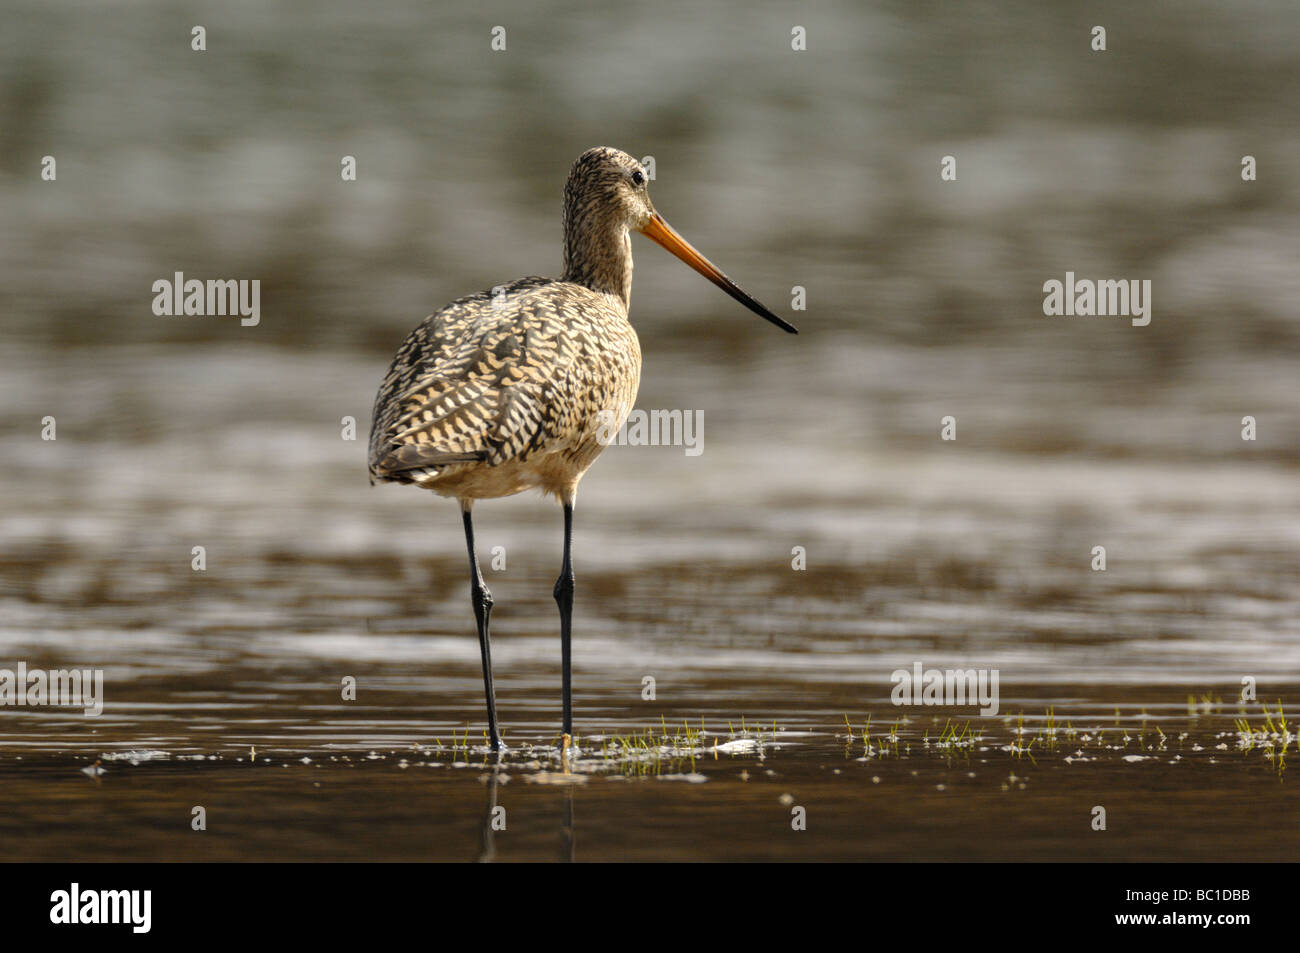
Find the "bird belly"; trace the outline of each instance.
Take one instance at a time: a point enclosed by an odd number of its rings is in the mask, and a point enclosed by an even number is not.
[[[604,446],[593,441],[591,447],[585,444],[577,448],[537,454],[526,460],[509,460],[496,465],[481,463],[451,465],[413,480],[417,485],[445,496],[463,499],[490,499],[511,496],[534,488],[563,499],[571,496],[582,476]]]

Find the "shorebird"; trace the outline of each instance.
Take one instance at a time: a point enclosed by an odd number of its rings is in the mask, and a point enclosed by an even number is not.
[[[669,226],[649,201],[646,169],[630,155],[606,146],[586,150],[573,164],[564,189],[564,270],[561,278],[528,277],[454,301],[425,319],[405,339],[381,384],[374,407],[369,449],[370,481],[408,483],[459,500],[470,566],[470,591],[480,645],[491,749],[501,751],[490,654],[489,619],[493,601],[476,558],[472,518],[473,502],[538,489],[556,498],[563,507],[564,537],[561,573],[552,591],[560,612],[562,677],[562,724],[566,747],[572,734],[571,631],[575,579],[571,559],[574,503],[579,481],[626,418],[637,393],[641,367],[640,343],[628,319],[633,264],[629,231],[635,230],[653,240],[752,311],[791,334],[798,330],[748,295]]]

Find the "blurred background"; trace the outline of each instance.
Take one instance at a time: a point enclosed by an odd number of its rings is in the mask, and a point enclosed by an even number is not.
[[[591,729],[659,715],[726,718],[773,711],[813,726],[886,704],[890,671],[921,660],[1001,669],[1005,708],[1085,701],[1149,707],[1194,692],[1235,693],[1242,675],[1287,691],[1300,677],[1300,17],[1290,1],[1191,3],[10,3],[0,41],[0,659],[106,668],[109,705],[93,729],[60,712],[5,714],[0,737],[12,750],[203,752],[251,742],[354,747],[402,743],[482,720],[475,644],[455,505],[407,487],[369,487],[364,463],[372,396],[404,334],[450,299],[528,274],[559,274],[561,190],[570,163],[589,145],[612,145],[657,162],[650,193],[662,214],[749,292],[801,326],[784,336],[636,237],[632,319],[645,351],[639,407],[704,411],[704,452],[624,446],[607,451],[583,483],[577,513],[575,651],[579,719]],[[480,547],[505,546],[507,569],[488,578],[496,599],[494,653],[506,737],[553,735],[559,711],[557,626],[550,588],[559,564],[560,512],[532,495],[477,509]],[[1042,283],[1078,277],[1150,279],[1153,319],[1147,328],[1122,319],[1044,317]],[[261,322],[153,315],[152,283],[185,277],[261,279]],[[339,673],[363,676],[365,706],[340,705]],[[661,700],[648,717],[639,686],[658,674]],[[956,442],[939,441],[940,418],[959,420]],[[190,570],[191,547],[207,547],[207,572]],[[190,28],[207,28],[207,52],[191,52]],[[340,180],[340,158],[357,157],[357,181]],[[41,417],[57,418],[57,442],[40,440]],[[1090,50],[1091,27],[1107,27],[1107,51]],[[1089,570],[1094,545],[1106,545],[1109,568]],[[43,155],[57,158],[57,182],[41,181]],[[791,312],[791,288],[807,288],[807,311]],[[807,28],[807,51],[791,51],[791,28]],[[790,569],[792,547],[806,547],[808,571]],[[1241,417],[1258,420],[1258,440],[1241,440]],[[340,439],[341,417],[358,421],[358,440]],[[954,155],[959,178],[943,182],[939,162]],[[1258,181],[1243,182],[1241,160],[1258,160]],[[506,29],[504,52],[490,49],[492,26]]]

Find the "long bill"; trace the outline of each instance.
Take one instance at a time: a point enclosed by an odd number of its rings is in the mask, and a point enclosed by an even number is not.
[[[664,248],[750,310],[789,333],[798,333],[797,328],[779,317],[739,287],[691,245],[656,212],[641,230],[643,234]]]

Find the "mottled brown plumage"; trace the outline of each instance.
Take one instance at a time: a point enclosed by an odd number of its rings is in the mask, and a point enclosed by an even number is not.
[[[505,496],[536,487],[570,501],[580,478],[602,449],[597,439],[598,412],[630,409],[639,383],[640,349],[623,304],[612,296],[572,282],[527,277],[497,290],[458,300],[429,318],[404,342],[376,403],[370,466],[375,478],[409,482],[467,500]]]
[[[374,407],[369,453],[370,480],[409,483],[461,501],[471,564],[471,584],[482,650],[492,747],[499,750],[491,676],[487,623],[491,601],[475,558],[470,513],[474,500],[511,495],[533,487],[554,495],[565,505],[565,566],[555,592],[561,610],[564,669],[564,729],[571,732],[568,643],[573,581],[570,559],[572,505],[579,481],[604,447],[601,437],[619,429],[635,401],[642,360],[638,339],[628,320],[632,273],[630,228],[643,232],[759,315],[791,332],[796,330],[746,294],[674,232],[655,211],[648,196],[646,171],[637,160],[618,150],[600,146],[582,154],[571,169],[564,191],[564,275],[559,279],[530,277],[455,301],[425,319],[403,343],[381,385]]]

